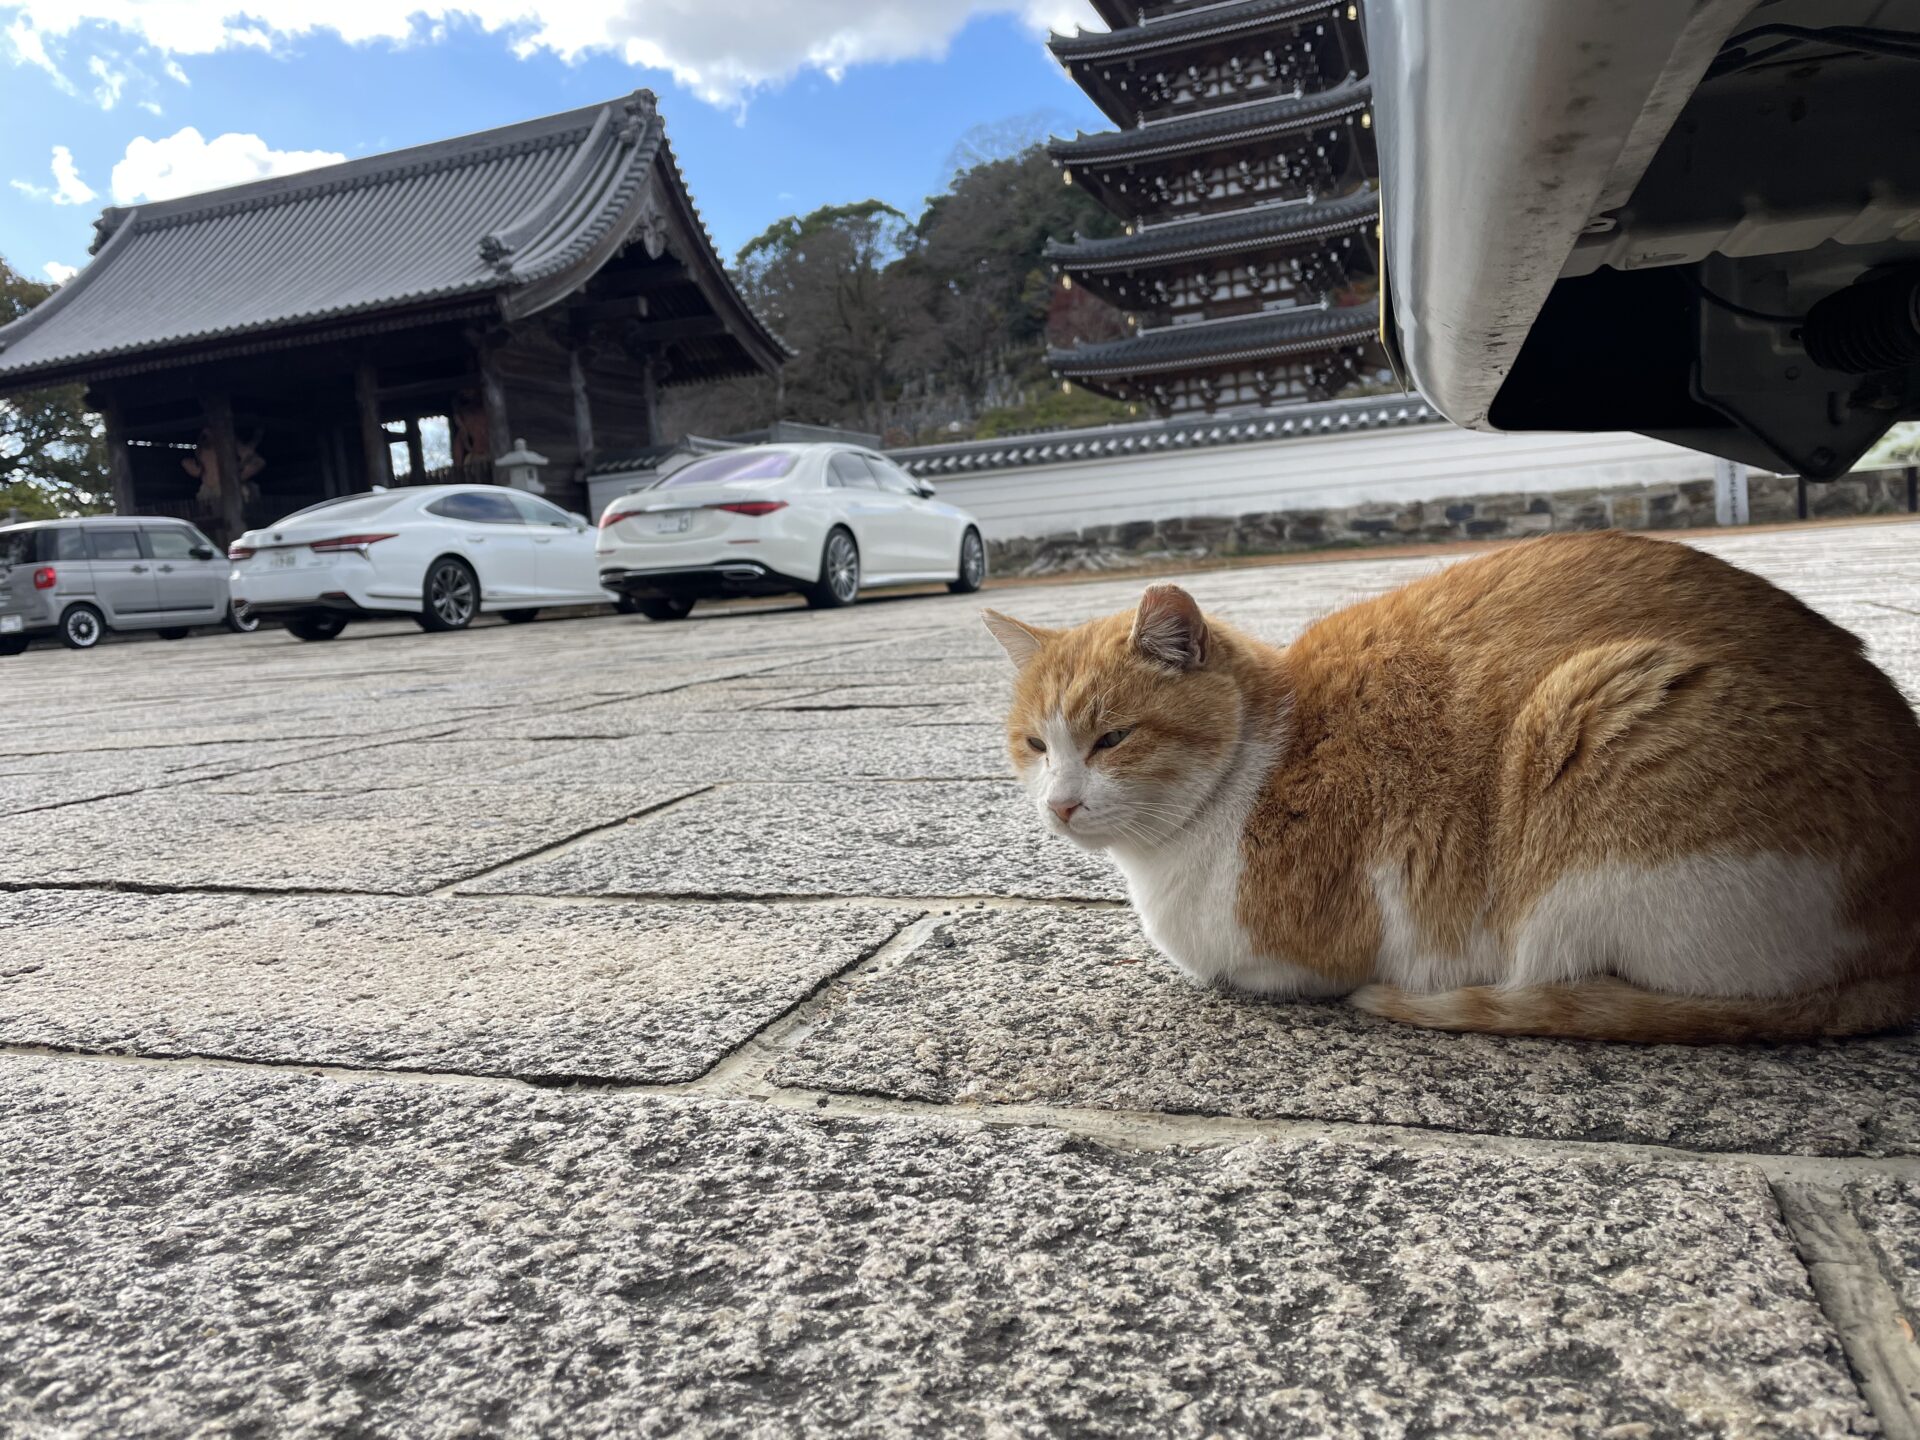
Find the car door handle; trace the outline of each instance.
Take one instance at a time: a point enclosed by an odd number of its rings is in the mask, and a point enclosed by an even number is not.
[[[470,535],[465,537],[468,543],[475,544],[484,544],[486,537],[477,535]]]
[[[146,573],[147,567],[139,564],[130,565],[130,573],[139,574]]]
[[[535,536],[535,543],[542,545],[546,545],[552,543],[552,536]]]
[[[157,566],[159,573],[173,573],[173,567],[169,564]]]

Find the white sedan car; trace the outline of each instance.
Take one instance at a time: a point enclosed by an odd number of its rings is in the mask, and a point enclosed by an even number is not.
[[[499,612],[509,623],[531,621],[543,607],[615,603],[598,582],[593,529],[584,516],[569,514],[543,500],[496,485],[472,484],[383,489],[324,502],[242,535],[230,547],[232,596],[255,616],[284,619],[287,631],[306,641],[334,639],[352,619],[406,614],[430,632],[464,629],[482,612]]]
[[[602,516],[598,547],[601,583],[633,600],[641,612],[656,620],[682,619],[699,599],[798,592],[817,608],[852,605],[863,588],[944,581],[956,594],[979,590],[986,576],[986,553],[978,522],[963,510],[935,500],[933,488],[873,451],[838,444],[754,445],[705,457],[670,473],[659,485],[615,498]]]

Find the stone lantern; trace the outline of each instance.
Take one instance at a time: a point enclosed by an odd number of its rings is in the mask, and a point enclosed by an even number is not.
[[[497,457],[494,462],[496,476],[506,485],[530,494],[542,495],[546,492],[540,473],[549,462],[547,457],[530,450],[523,438],[515,438],[513,449]]]

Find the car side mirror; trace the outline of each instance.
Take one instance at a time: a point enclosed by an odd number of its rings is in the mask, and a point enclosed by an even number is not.
[[[190,548],[189,554],[193,559],[201,561],[208,561],[215,558],[215,552],[211,547],[198,545]]]
[[[921,481],[916,484],[916,489],[921,498],[931,499],[936,495],[935,487],[929,482]]]
[[[585,515],[578,512],[570,512],[570,518],[579,530],[589,530],[593,528],[591,521]]]

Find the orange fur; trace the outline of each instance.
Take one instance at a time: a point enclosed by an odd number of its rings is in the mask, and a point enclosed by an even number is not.
[[[1240,829],[1233,940],[1299,992],[1362,990],[1355,1003],[1411,1023],[1497,1032],[1684,1041],[1849,1033],[1904,1024],[1920,1007],[1920,724],[1893,684],[1864,657],[1858,640],[1766,581],[1685,546],[1608,533],[1543,537],[1449,569],[1322,619],[1283,651],[1200,615],[1182,591],[1154,586],[1139,609],[1056,632],[989,618],[1021,666],[1007,727],[1013,760],[1031,786],[1071,786],[1091,799],[1064,834],[1113,851],[1133,880],[1205,826],[1207,786],[1226,786],[1235,756],[1268,756]],[[1525,966],[1553,965],[1552,938],[1607,945],[1607,889],[1650,875],[1673,932],[1716,961],[1712,917],[1671,894],[1700,865],[1786,912],[1793,898],[1755,890],[1765,864],[1832,880],[1804,899],[1812,928],[1831,910],[1832,962],[1809,978],[1776,956],[1735,981],[1680,966],[1648,986],[1645,955],[1536,985]],[[1029,744],[1047,726],[1085,754],[1040,753]],[[1414,953],[1416,974],[1382,975],[1383,955]],[[1804,991],[1777,993],[1790,971]]]

